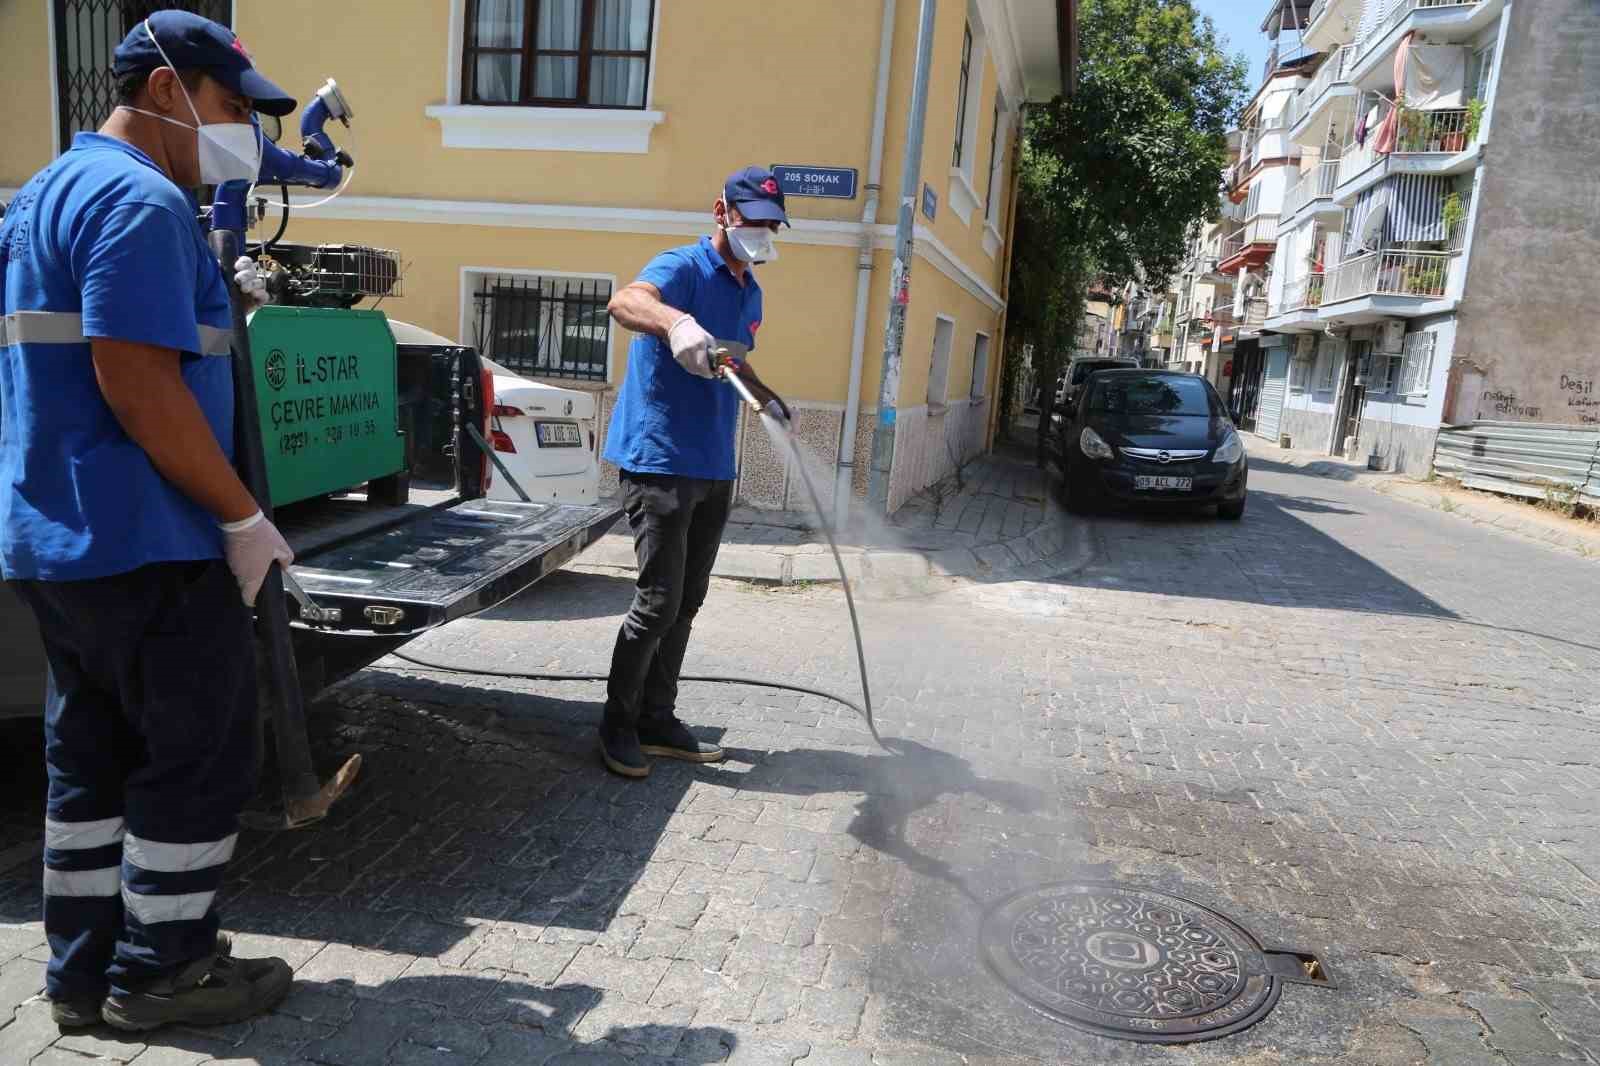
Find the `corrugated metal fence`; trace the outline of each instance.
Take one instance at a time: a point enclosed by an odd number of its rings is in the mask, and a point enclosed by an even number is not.
[[[1600,507],[1600,427],[1549,425],[1517,422],[1481,421],[1440,430],[1433,467],[1438,474],[1458,479],[1467,487],[1542,499],[1552,491],[1564,494],[1576,491],[1584,503]]]

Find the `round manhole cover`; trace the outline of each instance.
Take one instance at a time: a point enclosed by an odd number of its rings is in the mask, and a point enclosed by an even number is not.
[[[1190,900],[1150,890],[1105,883],[1068,883],[1027,890],[1001,901],[984,919],[980,943],[987,964],[1010,989],[1051,1018],[1106,1037],[1165,1043],[1199,1041],[1228,1035],[1256,1023],[1275,1007],[1282,990],[1257,940],[1233,921]]]

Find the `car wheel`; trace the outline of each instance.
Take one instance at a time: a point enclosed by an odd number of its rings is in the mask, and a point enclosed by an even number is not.
[[[1217,510],[1218,517],[1227,520],[1240,520],[1245,512],[1246,497],[1242,496],[1236,501],[1227,501],[1219,504]]]

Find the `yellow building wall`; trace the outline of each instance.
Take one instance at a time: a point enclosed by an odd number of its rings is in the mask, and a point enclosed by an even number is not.
[[[54,94],[55,58],[49,46],[49,0],[0,0],[0,85],[4,85],[4,106],[0,108],[0,186],[18,187],[54,158]]]
[[[304,102],[328,76],[336,77],[357,115],[358,172],[350,192],[362,195],[617,206],[669,210],[708,210],[727,174],[747,164],[804,163],[865,168],[878,44],[875,22],[864,34],[860,0],[826,0],[807,9],[804,17],[784,18],[780,36],[751,35],[746,9],[696,0],[669,2],[661,10],[651,106],[666,118],[652,133],[648,155],[443,148],[441,124],[424,113],[426,106],[445,103],[450,60],[449,5],[446,1],[344,0],[334,5],[303,0],[282,0],[273,4],[238,4],[237,30],[266,72]],[[797,200],[790,206],[795,217],[855,221],[863,208],[860,196],[855,201]]]
[[[614,276],[616,289],[629,283],[656,253],[694,240],[678,236],[387,222],[316,221],[308,214],[293,216],[285,239],[296,243],[347,242],[395,248],[405,264],[404,296],[383,301],[385,313],[471,345],[472,334],[461,335],[463,305],[471,315],[471,296],[462,290],[462,268]],[[848,377],[850,332],[855,298],[854,251],[846,247],[785,245],[777,262],[757,268],[764,299],[764,318],[754,359],[764,379],[783,396],[801,402],[843,402]],[[630,333],[613,325],[612,384],[621,383]]]

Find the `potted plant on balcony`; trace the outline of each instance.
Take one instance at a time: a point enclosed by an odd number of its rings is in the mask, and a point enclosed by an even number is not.
[[[1401,272],[1402,292],[1408,295],[1419,296],[1436,296],[1442,294],[1444,277],[1444,264],[1440,262],[1413,262],[1405,265]]]
[[[1442,205],[1442,220],[1447,239],[1453,234],[1458,226],[1465,220],[1467,212],[1459,192],[1451,192],[1445,198]]]
[[[1477,141],[1486,107],[1485,101],[1476,97],[1468,101],[1465,135],[1466,143],[1471,144]]]

